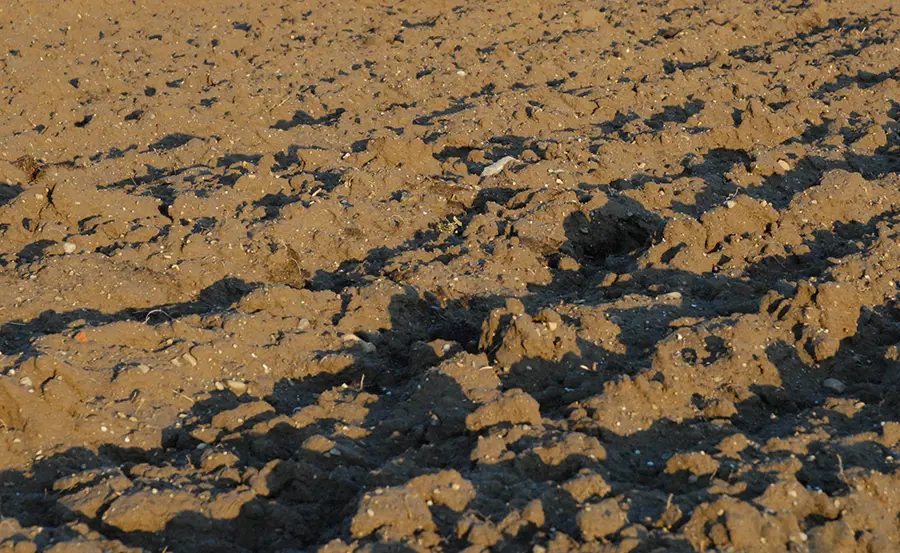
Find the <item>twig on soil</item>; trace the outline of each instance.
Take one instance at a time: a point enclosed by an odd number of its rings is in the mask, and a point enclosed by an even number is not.
[[[838,463],[839,469],[839,478],[843,484],[850,486],[849,485],[846,478],[846,476],[844,471],[844,467],[841,455],[837,454]]]
[[[177,395],[189,401],[193,404],[195,404],[195,400],[188,396],[172,388],[172,392]]]
[[[151,315],[155,314],[156,313],[161,313],[165,315],[170,321],[174,320],[174,318],[162,309],[153,309],[147,314],[143,322],[145,324],[147,323]]]
[[[285,103],[291,98],[292,94],[288,94],[277,104],[268,110],[269,115],[270,114],[276,109]]]

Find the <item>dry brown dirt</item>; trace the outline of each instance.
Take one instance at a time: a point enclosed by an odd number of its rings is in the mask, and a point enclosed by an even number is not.
[[[900,174],[900,20],[895,0],[454,1],[162,2],[6,0],[0,11],[0,551],[69,553],[124,552],[620,552],[757,551],[890,553],[900,550]],[[516,158],[495,176],[480,177],[484,168],[507,155]]]

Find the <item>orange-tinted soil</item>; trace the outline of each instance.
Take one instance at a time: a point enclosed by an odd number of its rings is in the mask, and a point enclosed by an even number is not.
[[[900,44],[900,14],[894,0],[465,1],[151,2],[7,0],[0,16],[0,551],[69,553],[120,552],[620,552],[757,551],[889,553],[900,550]],[[479,175],[504,155],[516,158],[495,176]]]

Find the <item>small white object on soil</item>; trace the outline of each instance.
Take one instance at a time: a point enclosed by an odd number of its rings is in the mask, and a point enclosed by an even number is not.
[[[65,253],[68,254],[74,253],[76,251],[77,247],[76,245],[70,242],[63,242],[62,246]]]
[[[841,381],[837,379],[833,378],[827,378],[822,382],[822,386],[827,389],[833,391],[837,393],[843,393],[846,389],[846,385]]]
[[[783,170],[787,171],[791,169],[791,165],[785,160],[784,159],[780,159],[777,163]]]
[[[229,379],[224,383],[231,391],[238,395],[240,395],[246,392],[248,387],[247,384],[241,381],[233,379]]]
[[[492,176],[502,172],[506,165],[511,162],[516,160],[516,158],[510,156],[506,156],[484,168],[480,175],[482,178]]]
[[[725,203],[726,207],[730,209],[734,208],[737,204],[736,201],[732,200],[727,200]]]

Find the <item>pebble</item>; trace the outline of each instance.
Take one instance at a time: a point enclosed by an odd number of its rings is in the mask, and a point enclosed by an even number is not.
[[[377,347],[372,343],[362,339],[354,334],[347,334],[342,337],[342,340],[346,342],[357,344],[363,352],[368,353],[373,353],[377,351]]]
[[[843,393],[846,389],[846,385],[841,381],[837,379],[833,378],[827,378],[822,382],[822,386],[827,389],[833,391],[837,393]]]
[[[20,379],[20,383],[24,386],[29,388],[33,386],[33,382],[31,378],[26,376]]]
[[[482,178],[492,176],[497,174],[501,172],[505,167],[509,163],[516,160],[514,157],[508,156],[504,156],[504,157],[488,166],[484,168],[480,175]]]
[[[198,362],[194,356],[189,353],[182,354],[182,358],[187,362],[193,367],[196,367],[198,364]]]
[[[791,169],[791,165],[785,160],[781,159],[776,163],[784,170],[787,171]]]
[[[400,190],[394,194],[394,199],[399,202],[404,202],[409,200],[413,198],[413,195],[409,191],[405,190]]]
[[[151,370],[149,366],[145,364],[139,364],[137,368],[143,374],[148,374]]]
[[[376,352],[377,348],[375,345],[369,342],[362,340],[359,343],[362,350],[366,353],[372,353]]]
[[[244,382],[237,380],[233,379],[229,379],[225,381],[225,385],[233,392],[238,395],[244,394],[248,390],[248,385]]]
[[[68,254],[74,253],[78,247],[74,244],[69,242],[63,242],[62,246],[65,253]]]
[[[727,200],[725,203],[726,207],[729,209],[736,207],[737,203],[735,200]]]

